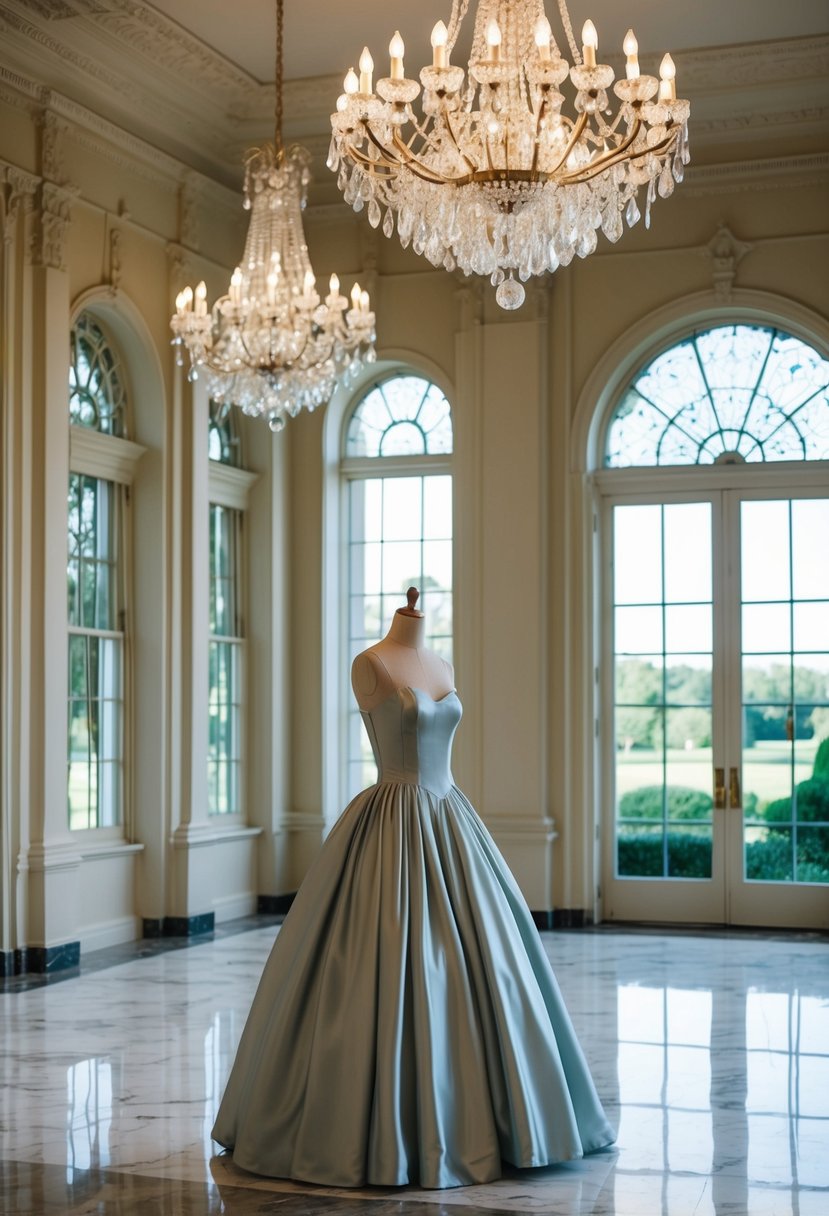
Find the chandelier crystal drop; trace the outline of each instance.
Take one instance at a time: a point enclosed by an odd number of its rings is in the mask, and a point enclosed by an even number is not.
[[[675,65],[667,53],[662,60],[659,78],[640,74],[637,41],[632,30],[625,36],[626,75],[615,83],[612,66],[597,62],[598,36],[592,21],[584,22],[581,52],[575,42],[566,0],[557,3],[574,66],[562,57],[541,0],[478,0],[468,73],[449,60],[470,0],[454,0],[449,25],[440,20],[432,30],[433,63],[420,69],[420,83],[404,76],[404,42],[397,31],[390,43],[391,71],[373,87],[373,61],[367,47],[360,56],[359,75],[350,68],[333,116],[329,164],[347,201],[390,237],[396,227],[402,244],[450,271],[489,276],[502,308],[519,308],[525,296],[521,282],[594,252],[599,229],[613,243],[641,218],[638,196],[644,187],[645,227],[656,195],[667,198],[682,179],[689,157],[687,125],[691,103],[676,98]],[[572,115],[565,111],[567,99],[560,87],[570,80]],[[614,116],[608,94],[611,84],[619,104]],[[420,115],[413,107],[422,89]]]
[[[234,271],[227,292],[208,311],[205,284],[179,292],[171,325],[179,366],[186,347],[190,363],[189,378],[195,381],[203,368],[209,396],[227,408],[235,404],[251,416],[266,416],[273,431],[282,430],[288,417],[327,403],[338,383],[351,381],[364,362],[374,361],[374,318],[368,294],[355,282],[349,298],[341,294],[338,276],[332,273],[324,302],[317,292],[301,220],[310,178],[310,153],[298,145],[285,149],[282,140],[282,36],[283,0],[277,0],[276,110],[275,141],[248,153],[244,189],[244,206],[251,214],[242,262]]]

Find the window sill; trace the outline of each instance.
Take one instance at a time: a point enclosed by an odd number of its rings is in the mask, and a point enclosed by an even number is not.
[[[261,827],[230,824],[224,827],[211,824],[201,824],[182,824],[173,834],[172,841],[174,848],[192,848],[243,839],[253,838],[262,834],[264,829]]]
[[[134,843],[121,840],[111,840],[80,848],[80,854],[83,862],[137,854],[144,851],[144,843]]]

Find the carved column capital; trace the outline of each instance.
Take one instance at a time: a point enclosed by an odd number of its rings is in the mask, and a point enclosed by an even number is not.
[[[39,188],[35,209],[35,223],[32,235],[30,253],[32,264],[62,270],[66,270],[66,244],[70,222],[71,203],[79,192],[77,188],[60,186],[44,181]]]
[[[12,166],[7,166],[0,176],[0,233],[5,244],[9,245],[14,242],[17,234],[17,222],[19,217],[31,212],[38,185],[38,179],[22,170]]]
[[[192,273],[189,259],[186,249],[180,244],[171,241],[165,248],[168,270],[168,282],[173,294],[176,294],[186,286]]]
[[[193,174],[188,173],[184,176],[179,188],[179,239],[182,244],[192,250],[198,251],[200,238],[199,207],[203,191],[203,182]]]
[[[51,109],[45,108],[38,113],[37,121],[40,137],[40,172],[43,179],[57,185],[64,185],[68,182],[64,161],[66,125]]]

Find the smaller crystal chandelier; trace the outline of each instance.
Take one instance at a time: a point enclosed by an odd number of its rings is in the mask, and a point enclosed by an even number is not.
[[[470,0],[454,0],[448,27],[440,20],[432,31],[433,62],[419,71],[420,84],[404,75],[404,43],[397,32],[389,44],[390,72],[373,87],[373,61],[367,46],[360,55],[359,75],[350,69],[332,121],[333,136],[328,160],[346,200],[357,212],[367,205],[369,222],[391,237],[396,223],[399,239],[438,267],[491,277],[499,304],[508,309],[518,308],[526,295],[520,281],[559,268],[596,250],[598,229],[613,243],[641,217],[636,195],[645,187],[645,226],[655,196],[670,196],[688,161],[687,124],[690,102],[676,98],[674,62],[667,53],[662,60],[659,78],[640,74],[637,41],[631,29],[625,37],[626,73],[612,87],[619,104],[614,116],[607,95],[615,75],[611,66],[597,62],[598,37],[592,21],[584,22],[581,51],[575,43],[566,0],[558,0],[561,22],[574,64],[567,63],[555,42],[542,0],[478,0],[468,72],[449,61]],[[560,87],[569,79],[571,115]],[[422,89],[421,116],[412,107]]]
[[[340,293],[338,275],[331,274],[328,296],[321,302],[309,258],[301,217],[310,178],[310,154],[300,146],[284,147],[282,137],[283,31],[284,0],[277,0],[275,141],[247,154],[244,208],[252,212],[242,262],[233,273],[228,291],[208,312],[205,282],[179,293],[171,323],[179,366],[184,364],[182,346],[187,348],[190,361],[189,379],[195,380],[203,367],[210,397],[227,408],[237,404],[247,415],[266,416],[273,431],[282,430],[287,417],[328,402],[338,382],[351,380],[364,362],[374,361],[374,323],[368,294],[355,282],[349,300]]]

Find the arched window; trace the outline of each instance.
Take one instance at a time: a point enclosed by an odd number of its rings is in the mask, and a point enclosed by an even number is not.
[[[712,328],[689,336],[648,363],[627,388],[614,412],[608,429],[605,462],[607,467],[700,464],[829,459],[829,362],[805,342],[776,328],[740,324]]]
[[[69,403],[71,424],[90,428],[104,434],[127,437],[126,417],[127,399],[118,357],[100,323],[89,312],[83,312],[72,328],[70,336],[70,350]]]
[[[70,830],[116,828],[124,822],[124,756],[126,573],[125,548],[125,485],[129,480],[123,455],[128,425],[128,397],[117,351],[97,318],[84,311],[70,331],[69,416],[72,429],[94,433],[71,445],[68,496],[68,812]]]
[[[348,417],[345,428],[341,469],[345,485],[345,504],[348,606],[347,647],[349,669],[354,656],[386,634],[393,612],[405,602],[405,589],[414,584],[422,592],[419,605],[426,614],[427,644],[450,661],[452,656],[452,426],[450,405],[439,386],[413,372],[399,372],[367,388]],[[373,758],[346,679],[348,737],[347,744],[348,798],[377,779]]]
[[[608,801],[605,887],[610,915],[618,918],[709,919],[761,924],[812,924],[829,879],[829,364],[809,343],[775,326],[740,323],[699,329],[650,360],[623,388],[605,434],[605,469],[594,476],[604,502],[605,633],[604,672]]]

